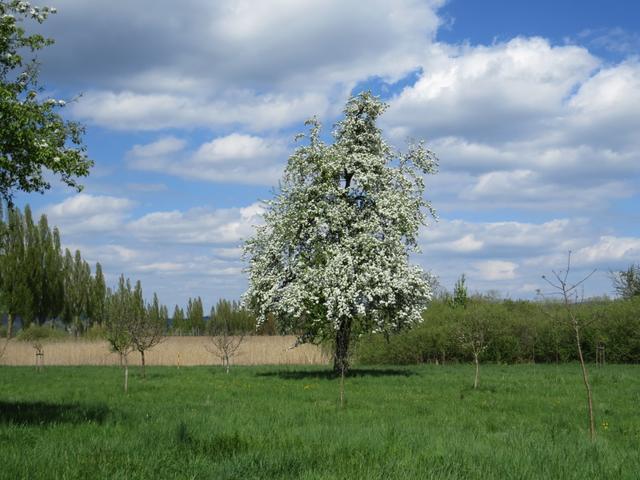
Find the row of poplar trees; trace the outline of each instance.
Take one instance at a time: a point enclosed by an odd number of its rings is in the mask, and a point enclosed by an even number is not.
[[[78,251],[73,254],[67,248],[63,253],[58,229],[49,227],[46,215],[42,215],[36,224],[30,208],[26,206],[23,214],[18,208],[3,208],[0,203],[0,305],[7,318],[7,336],[11,337],[15,319],[19,317],[24,328],[34,323],[41,325],[51,319],[60,319],[77,333],[81,333],[91,323],[102,324],[105,318],[105,304],[107,290],[101,266],[98,262],[92,275],[91,268]]]
[[[42,215],[36,224],[30,207],[26,206],[23,213],[17,208],[3,208],[0,203],[0,309],[7,317],[7,336],[12,337],[15,319],[19,318],[24,329],[32,324],[42,325],[51,320],[60,320],[76,334],[83,334],[90,325],[98,325],[110,330],[119,315],[129,325],[115,325],[118,336],[122,331],[129,335],[131,329],[137,329],[133,336],[140,333],[140,329],[151,328],[155,334],[166,334],[169,328],[169,320],[166,306],[160,305],[155,294],[151,304],[145,306],[139,281],[132,287],[129,280],[122,277],[113,292],[107,288],[100,263],[96,263],[94,272],[78,250],[73,254],[68,249],[62,250],[60,233],[57,227],[50,228],[46,215]],[[255,317],[238,303],[222,299],[212,309],[209,323],[205,319],[202,299],[198,297],[189,300],[185,310],[176,305],[171,322],[173,334],[202,335],[216,330],[221,321],[233,331],[252,331],[255,327]]]
[[[222,329],[229,333],[243,333],[256,332],[256,317],[238,301],[233,301],[221,299],[212,307],[208,322],[204,315],[203,304],[200,296],[188,300],[186,311],[176,304],[173,314],[172,321],[173,334],[182,335],[192,335],[215,334]],[[259,333],[274,333],[276,332],[262,331]]]

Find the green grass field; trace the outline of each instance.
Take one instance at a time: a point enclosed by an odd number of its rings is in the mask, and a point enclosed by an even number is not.
[[[638,479],[640,472],[640,366],[591,367],[599,436],[594,444],[588,440],[585,404],[578,364],[572,365],[482,366],[480,390],[470,389],[474,369],[468,365],[359,369],[346,382],[346,406],[339,408],[339,383],[320,368],[284,367],[235,367],[228,376],[219,369],[199,367],[184,368],[150,367],[146,381],[132,368],[129,395],[123,394],[121,369],[114,367],[49,367],[42,374],[25,367],[0,367],[0,477],[10,479],[163,478],[236,479],[271,478],[335,479],[478,478]]]

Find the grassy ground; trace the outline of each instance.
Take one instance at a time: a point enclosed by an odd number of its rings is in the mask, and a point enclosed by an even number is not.
[[[144,381],[133,368],[128,396],[121,391],[121,370],[115,367],[50,367],[40,374],[27,367],[0,367],[0,478],[71,478],[204,478],[407,479],[565,478],[638,478],[640,466],[640,366],[608,366],[592,370],[599,438],[593,444],[588,440],[583,390],[577,365],[482,366],[481,389],[471,391],[472,366],[361,369],[346,381],[346,407],[339,409],[338,382],[319,367],[235,367],[227,377],[221,369],[152,367]]]

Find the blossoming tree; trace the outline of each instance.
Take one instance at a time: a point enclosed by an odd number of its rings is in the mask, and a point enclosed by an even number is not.
[[[327,144],[320,139],[320,124],[314,119],[306,123],[311,126],[307,144],[298,148],[289,159],[276,197],[266,203],[265,221],[245,244],[245,256],[249,262],[249,288],[245,295],[245,303],[256,312],[259,324],[273,314],[282,332],[299,334],[299,342],[334,342],[334,370],[344,373],[347,369],[350,344],[358,335],[369,332],[392,333],[422,321],[421,313],[431,295],[429,278],[419,267],[409,265],[409,254],[417,249],[418,230],[434,212],[430,203],[424,199],[424,174],[435,173],[437,158],[421,143],[411,146],[405,154],[396,153],[385,142],[375,122],[387,106],[370,93],[363,93],[347,101],[343,119],[336,126],[333,143]]]
[[[42,89],[38,83],[38,64],[33,53],[54,42],[37,34],[27,35],[22,25],[26,18],[40,23],[44,22],[48,15],[56,13],[55,8],[32,6],[29,2],[14,0],[0,0],[0,126],[0,198],[10,202],[15,189],[27,192],[43,192],[51,187],[45,176],[46,170],[58,175],[65,184],[80,189],[76,178],[88,175],[92,162],[87,158],[82,138],[84,132],[81,124],[64,120],[57,111],[66,104],[63,100],[41,97]]]

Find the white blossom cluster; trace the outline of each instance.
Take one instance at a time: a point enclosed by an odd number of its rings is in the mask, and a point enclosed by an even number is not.
[[[56,8],[47,6],[41,7],[29,4],[31,2],[21,1],[13,1],[9,2],[9,6],[14,8],[13,9],[17,12],[21,14],[27,15],[34,19],[40,23],[44,22],[49,14],[53,14],[57,13]]]
[[[308,145],[298,148],[289,159],[279,193],[268,204],[264,225],[257,228],[255,236],[246,243],[245,254],[249,262],[249,287],[244,301],[259,314],[259,321],[264,321],[269,314],[276,316],[284,331],[304,332],[303,338],[310,342],[333,337],[345,318],[350,318],[354,334],[396,331],[421,321],[421,313],[431,295],[429,278],[419,267],[408,265],[408,254],[417,249],[417,233],[428,217],[436,215],[429,202],[424,199],[424,174],[434,173],[438,165],[435,156],[421,144],[413,146],[404,154],[395,154],[384,141],[375,121],[386,106],[371,94],[365,93],[351,99],[345,109],[345,119],[337,124],[332,145],[320,141],[320,125],[314,120],[307,122],[311,127]]]
[[[39,7],[25,1],[0,1],[0,28],[3,33],[2,49],[0,53],[0,80],[4,82],[10,82],[12,86],[19,95],[16,99],[20,104],[34,103],[38,101],[37,74],[37,63],[27,61],[19,51],[34,47],[30,42],[35,36],[27,38],[19,24],[21,17],[33,19],[40,23],[44,22],[50,14],[57,14],[56,8],[47,6]],[[65,107],[66,101],[59,99],[47,99],[42,103],[50,107]],[[15,75],[14,79],[10,79],[9,72],[17,67],[24,70]],[[51,40],[43,39],[39,40],[45,44]]]

